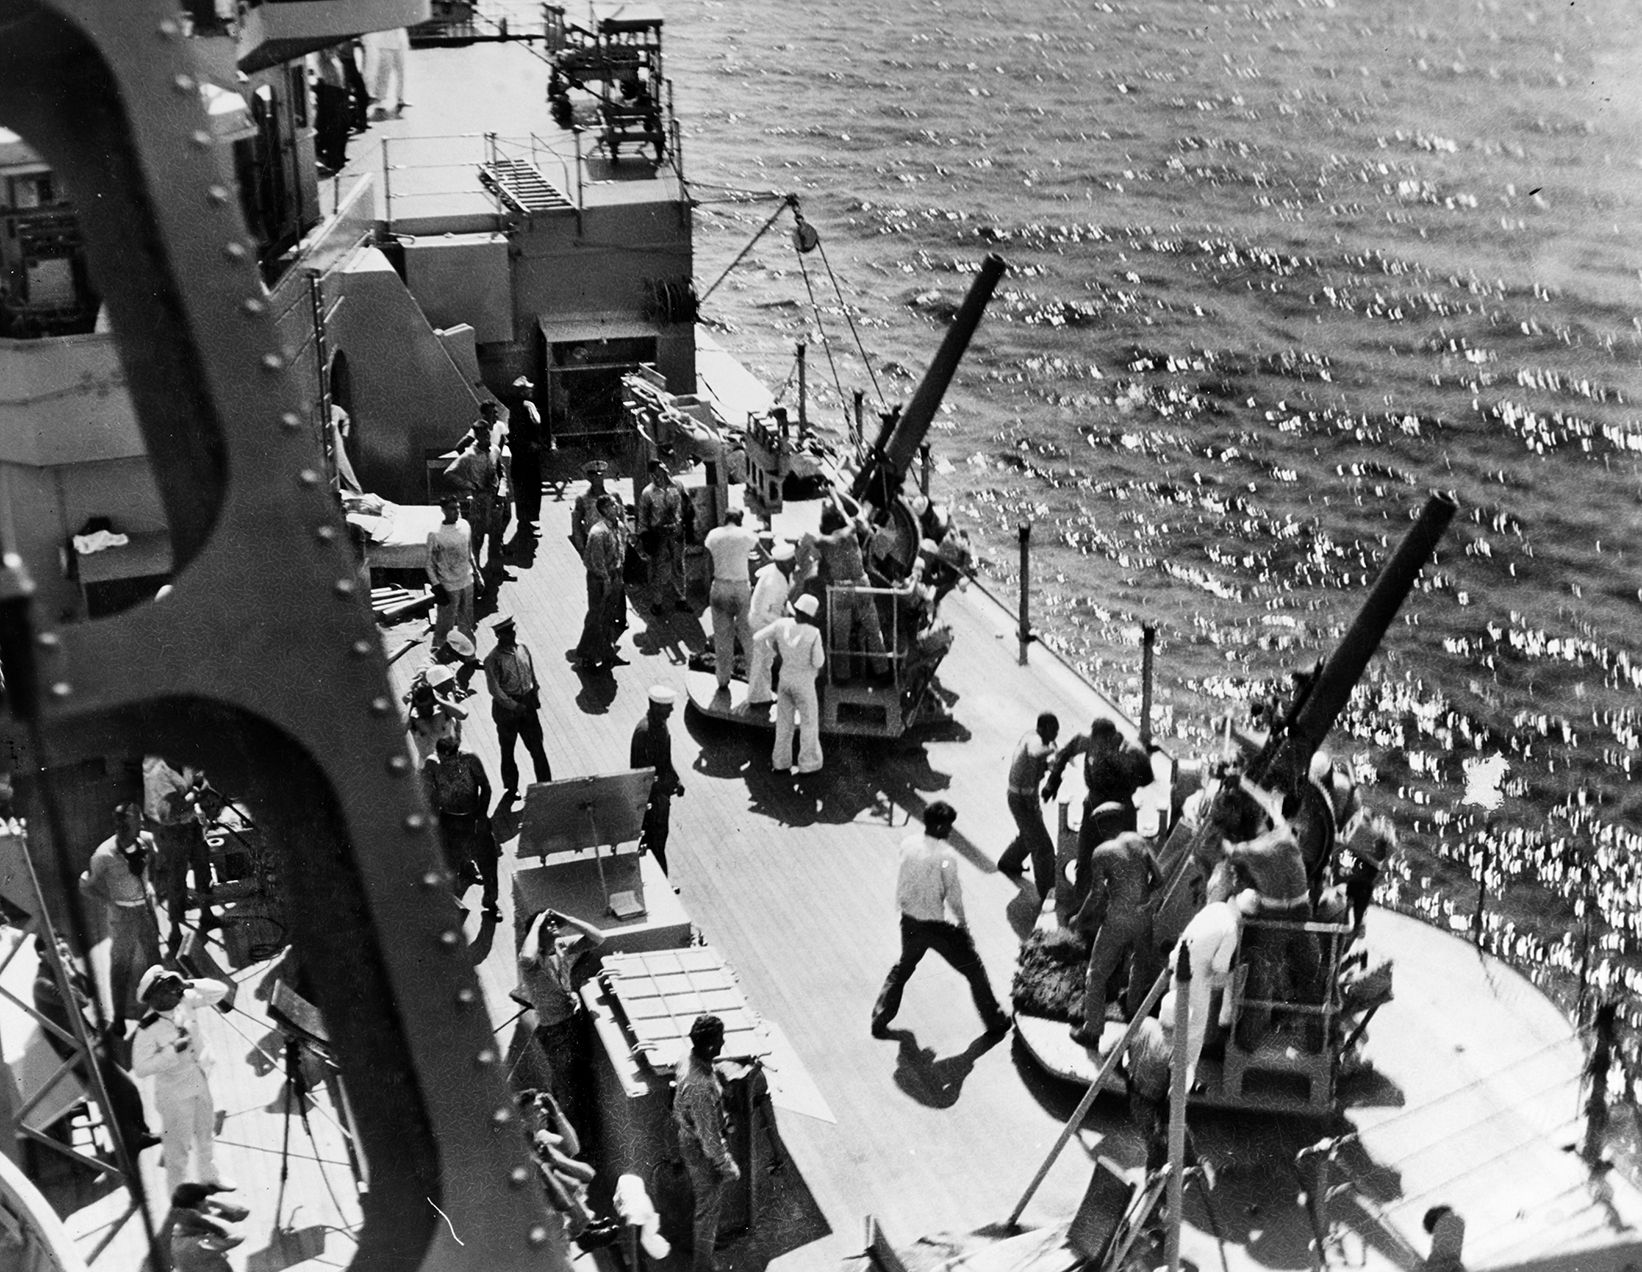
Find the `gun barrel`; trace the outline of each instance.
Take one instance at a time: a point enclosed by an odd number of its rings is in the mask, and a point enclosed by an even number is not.
[[[1416,521],[1380,573],[1370,593],[1347,632],[1322,667],[1291,728],[1288,743],[1306,757],[1314,754],[1329,732],[1416,581],[1419,573],[1429,560],[1457,509],[1452,496],[1436,491],[1428,499]]]
[[[891,490],[898,489],[915,459],[940,404],[997,285],[1008,266],[996,253],[986,255],[965,299],[905,411],[886,420],[874,449],[874,454],[853,483],[852,492],[859,500],[881,481]]]

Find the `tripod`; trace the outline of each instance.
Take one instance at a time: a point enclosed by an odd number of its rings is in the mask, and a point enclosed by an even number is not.
[[[293,1104],[316,1160],[320,1157],[319,1147],[309,1120],[307,1104],[310,1088],[302,1069],[304,1044],[298,1039],[286,1033],[284,1044],[283,1124],[278,1193],[275,1214],[275,1231],[282,1229],[283,1200],[289,1175],[289,1152]]]

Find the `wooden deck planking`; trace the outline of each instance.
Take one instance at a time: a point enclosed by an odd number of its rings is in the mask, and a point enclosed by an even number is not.
[[[834,1234],[826,1241],[786,1257],[793,1266],[832,1266],[858,1249],[861,1218],[874,1210],[907,1236],[938,1229],[965,1230],[1005,1215],[1058,1126],[1061,1092],[1046,1111],[1016,1072],[1008,1039],[981,1050],[979,1022],[962,979],[933,957],[912,981],[897,1025],[912,1031],[902,1043],[872,1039],[867,1029],[872,1001],[898,950],[894,887],[898,843],[916,828],[911,816],[934,797],[955,802],[969,918],[1000,1001],[1006,1001],[1017,941],[1036,904],[991,864],[1014,833],[1002,792],[1013,745],[1042,709],[1057,709],[1071,732],[1100,707],[1096,695],[1041,649],[1029,669],[1003,663],[991,645],[1014,636],[1006,614],[956,595],[943,610],[959,632],[944,680],[967,687],[954,701],[955,720],[924,742],[828,741],[824,774],[806,779],[771,772],[768,733],[740,730],[679,711],[673,721],[674,753],[688,793],[674,805],[669,857],[684,904],[709,941],[734,965],[755,1008],[781,1025],[838,1119],[835,1125],[788,1113],[781,1132]],[[580,633],[582,569],[567,541],[569,498],[544,505],[539,551],[501,590],[501,609],[515,617],[541,677],[549,756],[557,777],[625,768],[628,740],[651,683],[671,684],[684,702],[684,657],[707,643],[706,617],[670,616],[658,624],[635,607],[621,651],[631,664],[585,682],[565,659]],[[513,1013],[511,925],[503,923],[482,966],[483,981],[499,1023]],[[1071,1152],[1042,1196],[1045,1214],[1069,1214],[1087,1181],[1087,1167]],[[465,736],[495,776],[497,755],[485,694],[469,698]],[[424,646],[394,666],[401,688],[429,655]],[[976,1155],[974,1142],[997,1134],[1010,1146],[1008,1154]],[[493,646],[487,619],[481,625],[480,657]]]
[[[1034,650],[1030,668],[1014,666],[1012,622],[985,598],[953,596],[944,610],[959,636],[944,669],[955,722],[899,743],[829,742],[824,774],[804,780],[770,772],[767,735],[677,714],[673,748],[688,794],[675,804],[669,857],[689,915],[737,972],[753,1008],[780,1025],[835,1120],[778,1111],[781,1138],[828,1231],[771,1263],[783,1270],[835,1269],[860,1250],[862,1217],[872,1212],[902,1247],[934,1234],[967,1234],[1005,1219],[1080,1092],[1044,1077],[1005,1040],[987,1046],[963,981],[931,958],[909,985],[892,1042],[869,1037],[869,1008],[898,948],[893,896],[897,846],[928,799],[953,801],[968,916],[1000,1001],[1006,996],[1019,934],[1031,924],[1036,900],[991,866],[1013,831],[1001,792],[1008,753],[1041,708],[1058,710],[1067,734],[1102,702],[1046,651]],[[1373,1056],[1392,1095],[1356,1114],[1375,1167],[1392,1169],[1393,1186],[1362,1207],[1353,1226],[1370,1234],[1364,1267],[1403,1266],[1424,1243],[1417,1226],[1425,1205],[1446,1199],[1468,1213],[1486,1266],[1508,1266],[1520,1252],[1582,1248],[1581,1268],[1605,1267],[1624,1241],[1599,1230],[1603,1203],[1634,1221],[1636,1193],[1621,1181],[1607,1204],[1580,1189],[1578,1164],[1545,1137],[1577,1091],[1578,1045],[1548,1002],[1452,940],[1408,920],[1375,913],[1369,931],[1433,973],[1423,992],[1407,992],[1378,1018]],[[340,1142],[324,1112],[311,1117],[325,1173],[293,1120],[291,1178],[275,1230],[281,1124],[279,1067],[246,1062],[268,1029],[250,989],[260,969],[250,970],[235,1016],[212,1020],[219,1104],[227,1111],[220,1160],[254,1210],[233,1266],[255,1272],[345,1264],[357,1211]],[[544,537],[532,565],[513,568],[501,598],[538,661],[553,772],[560,777],[622,768],[649,683],[684,684],[683,651],[705,643],[703,624],[676,617],[653,629],[637,614],[622,648],[631,665],[585,683],[566,659],[582,620],[580,567],[565,538],[569,501],[544,507]],[[1247,1122],[1205,1115],[1194,1124],[1222,1167],[1216,1201],[1236,1266],[1305,1267],[1305,1235],[1289,1171],[1293,1151],[1318,1133],[1302,1123],[1271,1128],[1251,1141]],[[1023,1215],[1029,1228],[1062,1224],[1078,1207],[1094,1152],[1129,1167],[1140,1155],[1117,1104],[1100,1102]],[[494,1021],[504,1026],[514,1014],[513,923],[486,926],[475,909],[466,925]],[[1455,987],[1467,972],[1475,982],[1457,991],[1484,1060],[1436,1065],[1424,1040],[1452,1032]],[[464,734],[495,775],[498,755],[481,678]],[[125,1209],[114,1192],[71,1217],[84,1251]],[[1184,1252],[1201,1267],[1219,1260],[1200,1203],[1188,1199]],[[137,1224],[127,1221],[94,1266],[134,1267],[141,1246]],[[400,691],[431,654],[423,643],[392,668]],[[723,1259],[734,1272],[752,1269],[731,1245]],[[419,629],[408,623],[387,634],[390,649]],[[150,1153],[144,1174],[156,1192],[163,1174]],[[498,825],[515,847],[517,809]],[[505,911],[512,905],[506,856],[500,897]],[[1520,1208],[1529,1191],[1537,1204],[1533,1223]],[[494,644],[483,623],[481,657]]]

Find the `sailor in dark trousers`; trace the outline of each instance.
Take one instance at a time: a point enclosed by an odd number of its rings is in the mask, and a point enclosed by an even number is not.
[[[1051,800],[1057,795],[1064,770],[1074,756],[1084,755],[1085,800],[1077,850],[1077,867],[1071,903],[1074,911],[1082,905],[1087,889],[1089,859],[1096,846],[1117,834],[1137,829],[1137,814],[1132,802],[1136,792],[1154,779],[1147,753],[1122,737],[1112,719],[1096,717],[1088,730],[1075,736],[1057,752],[1044,792],[1044,799]]]
[[[552,781],[551,768],[545,751],[540,713],[540,690],[531,653],[517,639],[516,622],[510,615],[495,621],[494,628],[497,644],[486,657],[483,664],[492,701],[492,718],[496,728],[501,759],[501,774],[504,785],[503,804],[508,804],[519,789],[519,775],[515,755],[516,743],[522,739],[532,760],[537,782]]]
[[[455,878],[458,897],[476,880],[483,883],[482,903],[485,917],[494,921],[502,918],[497,904],[499,848],[489,822],[491,786],[481,760],[472,752],[461,750],[456,736],[444,736],[437,740],[435,754],[425,762],[422,771],[426,795],[438,818],[440,840],[447,865]]]
[[[871,1031],[874,1037],[890,1037],[889,1026],[900,1006],[904,989],[925,953],[934,950],[967,980],[978,1011],[989,1035],[1007,1032],[1011,1020],[999,1007],[965,919],[956,857],[947,841],[957,814],[951,805],[944,801],[934,801],[926,809],[923,832],[902,842],[896,895],[900,910],[901,954],[885,981],[872,1012]]]
[[[1016,876],[1022,873],[1026,860],[1031,860],[1034,883],[1041,901],[1052,897],[1055,885],[1055,849],[1046,825],[1039,793],[1047,767],[1052,757],[1059,728],[1058,718],[1051,712],[1039,714],[1035,728],[1023,736],[1014,752],[1008,778],[1007,804],[1017,827],[1017,836],[998,859],[997,866],[1001,873]]]
[[[667,722],[672,713],[677,694],[672,689],[657,685],[649,689],[647,714],[634,729],[630,749],[630,768],[654,767],[655,773],[642,827],[639,848],[652,853],[665,874],[668,870],[666,851],[670,828],[670,804],[673,797],[683,795],[684,787],[671,760],[671,743]]]

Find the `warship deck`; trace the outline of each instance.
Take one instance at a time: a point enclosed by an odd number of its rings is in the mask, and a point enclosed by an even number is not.
[[[1070,1266],[1060,1233],[1079,1205],[1097,1157],[1133,1169],[1143,1156],[1117,1099],[1103,1096],[1021,1216],[1029,1237],[999,1245],[1003,1225],[1082,1089],[1046,1077],[1010,1039],[986,1039],[959,977],[933,959],[911,981],[892,1041],[869,1036],[868,1010],[898,947],[893,899],[897,844],[928,799],[953,801],[968,917],[996,989],[1006,993],[1018,941],[1037,912],[1036,896],[992,866],[1013,831],[1001,792],[1008,753],[1039,710],[1054,709],[1070,727],[1106,706],[1096,693],[1043,648],[1017,666],[1011,614],[974,590],[944,602],[958,637],[939,678],[952,721],[891,744],[829,743],[823,773],[803,780],[770,772],[766,735],[675,716],[673,752],[688,792],[674,807],[670,862],[688,916],[737,973],[748,999],[784,1039],[777,1126],[791,1163],[770,1182],[756,1228],[720,1253],[729,1271],[837,1269],[862,1252],[867,1214],[915,1262],[997,1266]],[[1622,1269],[1635,1254],[1642,1199],[1616,1171],[1594,1177],[1566,1146],[1578,1144],[1582,1046],[1561,1014],[1524,979],[1450,935],[1381,910],[1367,923],[1370,949],[1397,960],[1396,999],[1375,1018],[1366,1052],[1370,1070],[1344,1086],[1346,1113],[1362,1140],[1340,1158],[1337,1261],[1374,1269],[1417,1267],[1428,1246],[1419,1222],[1427,1207],[1448,1203],[1468,1220],[1468,1268]],[[254,1211],[231,1263],[250,1272],[346,1266],[360,1209],[327,1096],[307,1120],[285,1120],[279,1046],[251,992],[263,969],[245,969],[236,1011],[213,1018],[222,1164]],[[636,607],[615,673],[582,678],[569,659],[581,620],[581,570],[567,539],[569,502],[547,502],[534,560],[513,564],[501,597],[541,670],[548,748],[556,778],[620,770],[651,683],[683,688],[687,654],[706,645],[705,625],[695,614],[655,620]],[[1341,1127],[1243,1114],[1193,1113],[1199,1148],[1219,1169],[1211,1195],[1187,1191],[1184,1255],[1199,1266],[1310,1268],[1310,1228],[1297,1200],[1296,1150]],[[137,1267],[142,1235],[119,1190],[54,1195],[93,1268]],[[466,923],[497,1028],[515,1016],[512,917],[487,926],[475,910]],[[429,656],[422,623],[410,622],[384,632],[389,651],[418,640],[392,667],[401,687]],[[494,775],[498,757],[480,678],[465,734]],[[519,808],[497,818],[509,871]],[[143,1157],[151,1191],[162,1184],[157,1152]],[[288,1174],[281,1199],[281,1145],[289,1131]],[[493,644],[482,621],[480,655]]]
[[[1003,793],[1011,747],[1041,709],[1059,712],[1065,735],[1106,707],[1091,688],[1041,646],[1017,666],[1013,616],[973,590],[943,603],[957,638],[939,678],[951,722],[891,744],[830,743],[822,774],[797,780],[770,772],[767,736],[674,716],[674,755],[688,792],[674,807],[670,858],[681,905],[738,974],[749,1001],[784,1037],[785,1103],[777,1109],[780,1138],[791,1157],[753,1231],[720,1253],[729,1272],[837,1270],[862,1253],[867,1214],[917,1264],[977,1267],[1069,1266],[1059,1236],[1081,1200],[1097,1156],[1133,1168],[1143,1157],[1118,1100],[1101,1099],[1021,1217],[1037,1245],[996,1244],[1000,1229],[1082,1090],[1044,1076],[1011,1039],[986,1040],[959,977],[933,958],[914,976],[890,1042],[868,1035],[868,1010],[899,945],[893,900],[897,845],[929,799],[953,802],[969,920],[997,992],[1006,993],[1018,942],[1038,911],[1035,896],[992,867],[1013,832]],[[1347,1189],[1330,1207],[1343,1232],[1329,1262],[1373,1269],[1417,1267],[1428,1246],[1419,1222],[1427,1207],[1446,1202],[1468,1220],[1468,1268],[1622,1269],[1637,1258],[1642,1199],[1616,1172],[1594,1177],[1565,1146],[1578,1143],[1582,1046],[1565,1018],[1522,978],[1453,937],[1380,910],[1367,921],[1370,949],[1397,961],[1396,999],[1376,1017],[1365,1052],[1371,1069],[1345,1089],[1346,1111],[1362,1142],[1341,1159]],[[229,1263],[248,1272],[347,1266],[360,1209],[325,1095],[308,1124],[285,1119],[279,1051],[252,991],[265,968],[240,971],[239,1008],[207,1022],[219,1060],[220,1162],[253,1212]],[[708,643],[699,616],[633,617],[615,674],[582,678],[568,659],[582,620],[583,573],[566,538],[571,490],[543,507],[541,545],[530,564],[515,563],[501,598],[541,671],[548,751],[557,777],[625,769],[629,737],[654,682],[684,691],[687,655]],[[1197,1268],[1311,1268],[1310,1229],[1297,1200],[1294,1152],[1339,1127],[1242,1115],[1192,1114],[1200,1150],[1220,1168],[1210,1196],[1188,1190],[1183,1253]],[[472,139],[459,164],[472,170],[501,93],[529,103],[513,120],[523,136],[542,115],[540,63],[494,46],[413,57],[413,108],[404,121],[377,126],[373,141],[431,128]],[[123,1194],[106,1182],[91,1190],[52,1189],[82,1252],[97,1269],[137,1268],[144,1246]],[[468,934],[498,1029],[515,1015],[511,890],[503,879],[501,925],[468,916]],[[447,214],[453,186],[481,218],[491,206],[466,175],[390,173],[395,219]],[[465,734],[495,776],[497,748],[480,679]],[[392,667],[400,689],[429,656],[425,638]],[[359,145],[357,162],[330,191],[345,195],[350,173],[383,164],[380,149]],[[383,633],[390,652],[426,633],[411,622]],[[507,864],[517,833],[518,808],[498,820]],[[617,174],[607,173],[584,198],[622,198]],[[142,1159],[151,1194],[163,1183],[157,1152]],[[288,1173],[281,1200],[281,1146],[289,1132]],[[408,139],[389,163],[413,163]],[[482,623],[480,656],[494,643]]]

